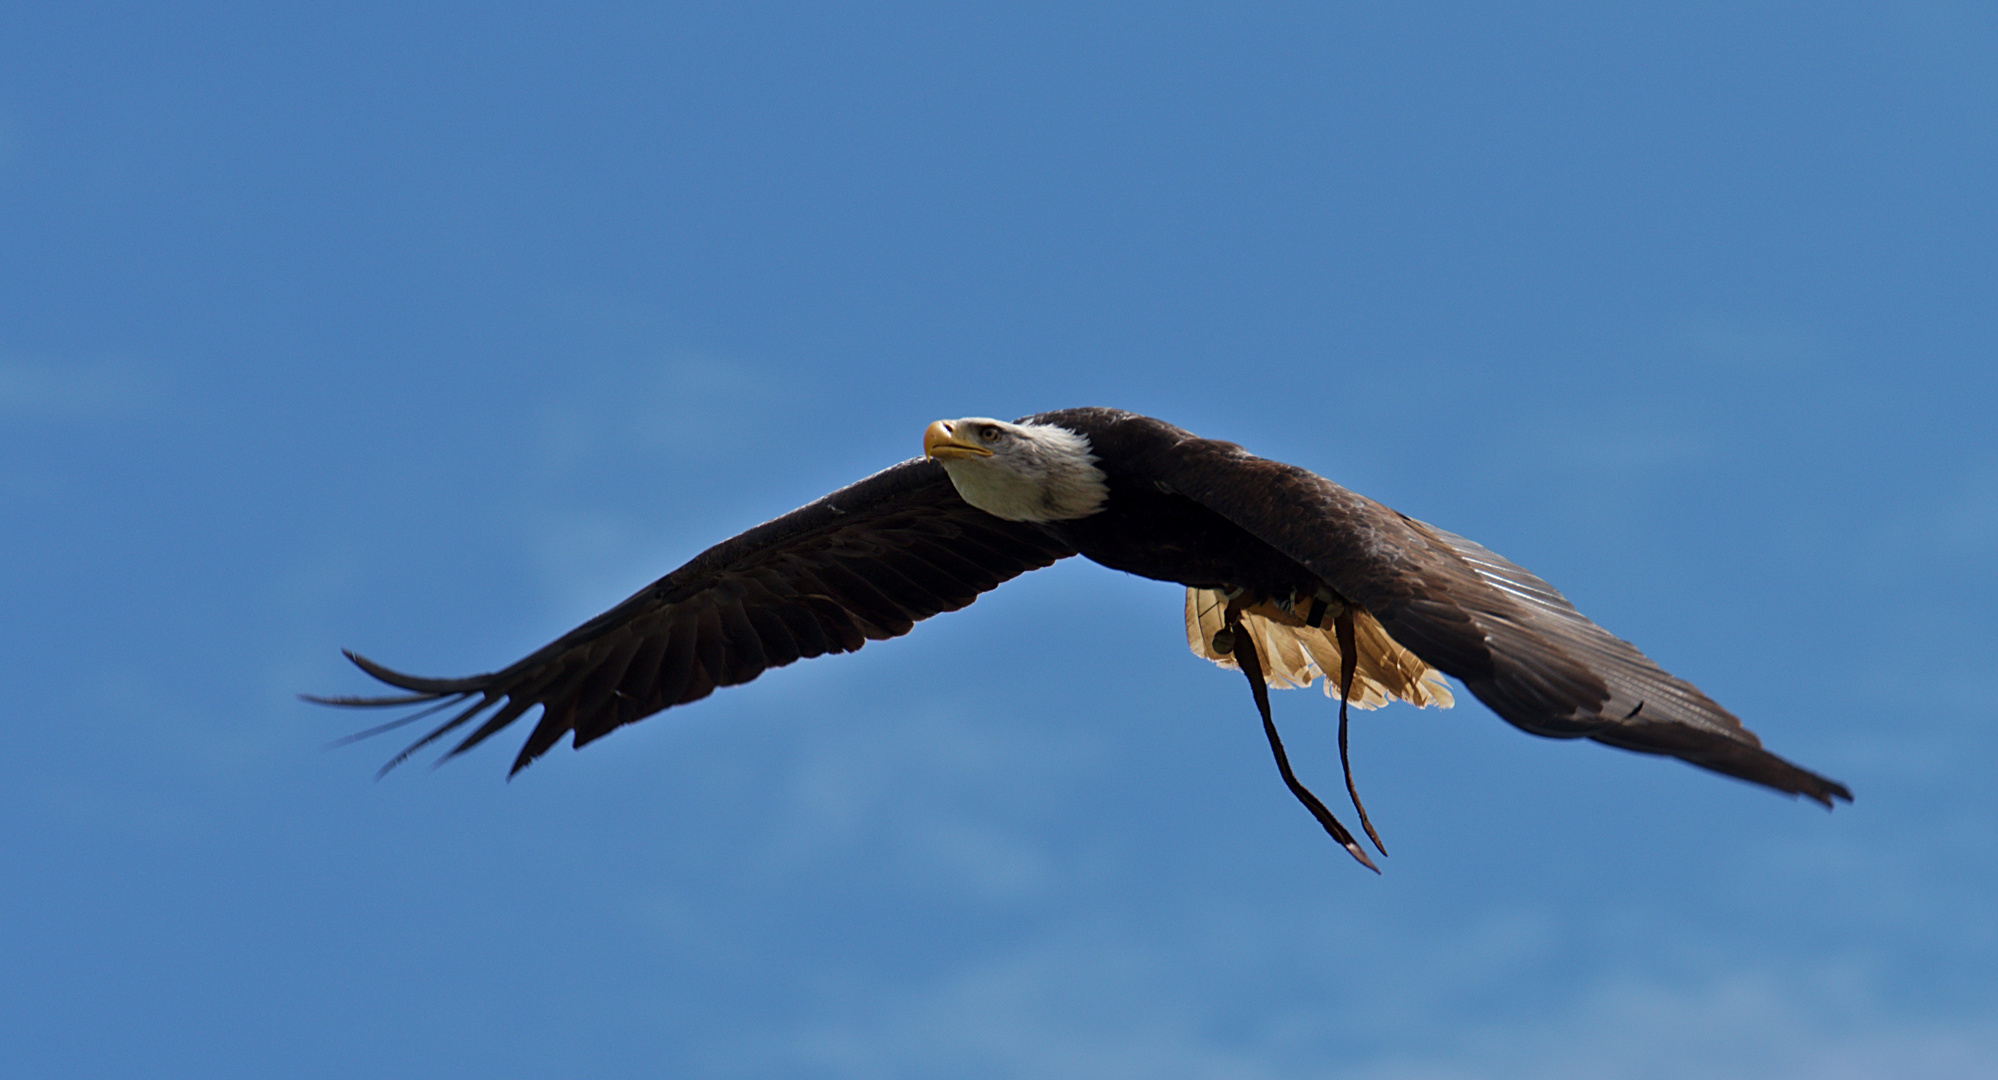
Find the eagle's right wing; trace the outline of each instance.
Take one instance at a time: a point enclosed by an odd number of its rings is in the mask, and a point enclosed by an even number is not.
[[[576,747],[660,710],[704,698],[719,686],[740,684],[801,658],[858,650],[866,641],[898,637],[932,614],[962,608],[997,584],[1075,553],[1042,526],[1001,520],[964,503],[937,462],[919,459],[902,463],[717,545],[611,609],[501,671],[464,678],[431,679],[396,672],[350,652],[353,662],[375,678],[408,693],[378,697],[309,697],[324,704],[377,707],[430,704],[431,708],[363,734],[374,734],[452,706],[462,707],[384,766],[384,771],[498,706],[446,754],[464,753],[540,704],[544,710],[511,767],[516,773],[572,731]]]

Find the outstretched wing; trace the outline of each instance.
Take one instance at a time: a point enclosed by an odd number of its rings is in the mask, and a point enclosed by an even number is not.
[[[370,735],[454,706],[463,707],[384,766],[384,773],[419,750],[478,720],[445,756],[464,753],[540,704],[543,713],[511,767],[516,773],[572,731],[576,748],[659,710],[704,698],[719,686],[736,685],[802,658],[857,650],[867,641],[898,637],[932,614],[961,608],[1002,582],[1075,553],[1040,525],[1003,521],[964,503],[937,462],[919,459],[902,463],[723,542],[604,613],[502,671],[458,679],[429,679],[398,673],[350,652],[350,659],[373,677],[409,693],[379,697],[311,697],[325,704],[378,707],[428,704],[431,708],[365,733]]]
[[[1823,803],[1852,798],[1846,787],[1767,752],[1738,719],[1690,684],[1669,674],[1631,645],[1595,625],[1545,581],[1475,543],[1407,517],[1303,469],[1251,455],[1231,444],[1188,437],[1152,457],[1161,481],[1231,520],[1321,576],[1344,596],[1366,608],[1399,644],[1460,681],[1500,716],[1529,733],[1561,738],[1583,737],[1621,748],[1671,757]]]

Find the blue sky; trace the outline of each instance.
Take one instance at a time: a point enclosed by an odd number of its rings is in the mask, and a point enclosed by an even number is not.
[[[17,1076],[1574,1078],[1984,1076],[1998,1053],[1998,796],[1993,793],[1998,520],[1998,18],[1973,4],[805,6],[226,5],[25,4],[0,13],[0,672],[13,700],[0,782],[0,1072]],[[1832,814],[1675,763],[1520,735],[1478,705],[1357,715],[1355,768],[1393,856],[1379,879],[1350,864],[1281,788],[1241,680],[1186,653],[1177,590],[1070,561],[855,656],[806,662],[503,780],[513,744],[372,780],[394,742],[324,749],[361,722],[292,695],[365,690],[341,646],[411,671],[451,675],[500,667],[721,539],[917,451],[926,422],[1088,404],[1130,407],[1295,463],[1506,553],[1740,714],[1777,751],[1851,784],[1858,802]],[[1297,691],[1274,699],[1300,772],[1328,797],[1339,789],[1332,703]]]

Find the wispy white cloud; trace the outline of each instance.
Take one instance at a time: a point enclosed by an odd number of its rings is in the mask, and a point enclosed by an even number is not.
[[[1981,563],[1998,544],[1998,462],[1985,462],[1967,470],[1959,481],[1955,495],[1936,511],[1932,537],[1946,553],[1976,557]]]
[[[1998,542],[1998,461],[1974,460],[1931,464],[1956,475],[1938,478],[1928,486],[1942,493],[1928,499],[1902,492],[1882,493],[1869,513],[1860,517],[1842,560],[1842,578],[1865,584],[1880,625],[1893,630],[1868,643],[1878,658],[1863,669],[1844,672],[1841,677],[1862,698],[1886,709],[1922,708],[1983,713],[1989,705],[1987,659],[1996,641],[1987,617],[1989,601],[1998,588],[1990,557]],[[1934,730],[1897,733],[1897,739],[1922,752],[1950,752],[1934,744]],[[1960,769],[1966,762],[1958,753],[1953,764]],[[1881,672],[1904,673],[1883,679]]]
[[[1230,1080],[1337,1075],[1377,1080],[1481,1080],[1504,1077],[1588,1080],[1649,1080],[1670,1077],[1841,1080],[1890,1076],[1912,1080],[1972,1080],[1998,1059],[1998,1016],[1918,1017],[1895,1013],[1846,981],[1820,975],[1783,978],[1745,972],[1698,986],[1673,986],[1633,979],[1607,980],[1576,1000],[1507,1010],[1508,1019],[1466,1026],[1437,1016],[1410,1017],[1403,1025],[1358,1027],[1335,1000],[1299,1001],[1294,1008],[1265,1012],[1250,1022],[1217,1013],[1213,987],[1242,973],[1211,982],[1167,962],[1167,950],[1147,947],[1115,928],[1098,927],[946,977],[888,1001],[846,986],[845,1006],[766,1044],[766,1067],[845,1077],[1008,1076]]]
[[[97,363],[52,364],[0,358],[0,416],[21,419],[83,420],[125,415],[142,410],[157,390],[154,380],[135,366]]]
[[[1215,1038],[1199,1008],[1203,996],[1161,960],[1159,953],[1100,928],[959,972],[869,1012],[808,1025],[775,1045],[771,1063],[854,1077],[1007,1076],[1122,1078],[1224,1077],[1246,1079],[1292,1075],[1254,1047]]]
[[[20,133],[21,125],[15,115],[3,105],[0,105],[0,173],[10,171],[19,155],[19,148],[22,141]]]
[[[676,353],[652,359],[585,369],[612,381],[578,384],[569,395],[538,405],[533,478],[544,481],[564,481],[579,469],[600,467],[604,455],[670,456],[679,462],[729,456],[766,446],[745,433],[780,431],[788,418],[805,413],[813,390],[796,378],[745,360],[701,354]]]
[[[1078,734],[1031,726],[1000,735],[987,726],[952,723],[928,708],[880,721],[888,727],[867,740],[826,738],[792,758],[785,785],[795,829],[773,837],[755,856],[765,872],[778,879],[792,877],[807,863],[849,859],[860,846],[882,851],[898,875],[915,887],[979,903],[1012,904],[1038,895],[1056,875],[1059,854],[1044,847],[1028,823],[995,818],[990,811],[1001,791],[1034,790],[1047,804],[1066,805],[1101,762],[1107,749]]]
[[[1682,331],[1680,347],[1672,351],[1693,360],[1738,371],[1782,373],[1806,368],[1826,353],[1824,344],[1812,334],[1799,328],[1778,323],[1707,316],[1691,320]]]
[[[1985,1076],[1998,1055],[1998,1017],[1922,1018],[1896,1015],[1861,997],[1745,974],[1703,986],[1680,989],[1632,980],[1607,984],[1573,1007],[1553,1011],[1537,1023],[1481,1027],[1463,1033],[1443,1046],[1390,1054],[1347,1074],[1372,1080],[1470,1080],[1474,1078],[1528,1076],[1558,1080],[1640,1080],[1669,1077],[1841,1080],[1890,1076],[1907,1080],[1965,1080]]]
[[[1604,411],[1586,420],[1571,419],[1561,425],[1550,425],[1545,437],[1533,444],[1537,467],[1591,481],[1612,481],[1621,485],[1651,481],[1684,469],[1711,463],[1719,459],[1719,443],[1712,435],[1684,421],[1641,408],[1620,409],[1607,405]]]

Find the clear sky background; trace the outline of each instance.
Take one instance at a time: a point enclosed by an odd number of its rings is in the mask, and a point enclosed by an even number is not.
[[[1990,689],[1998,595],[1998,15],[1978,4],[1115,5],[106,5],[13,3],[0,16],[0,671],[9,702],[0,778],[0,1073],[16,1077],[1567,1078],[1985,1077],[1998,1057],[1998,713]],[[1858,802],[1833,814],[1673,762],[1521,735],[1477,705],[1356,715],[1357,778],[1393,855],[1376,878],[1334,847],[1280,785],[1242,680],[1186,653],[1178,590],[1070,560],[859,655],[806,662],[503,779],[517,740],[373,781],[394,740],[324,748],[371,718],[300,704],[296,692],[365,692],[339,648],[440,676],[498,668],[727,536],[916,452],[928,421],[1090,404],[1126,406],[1306,467],[1511,556],[1738,713],[1777,751],[1852,785]],[[1300,772],[1329,798],[1339,790],[1333,704],[1315,692],[1275,696]]]

